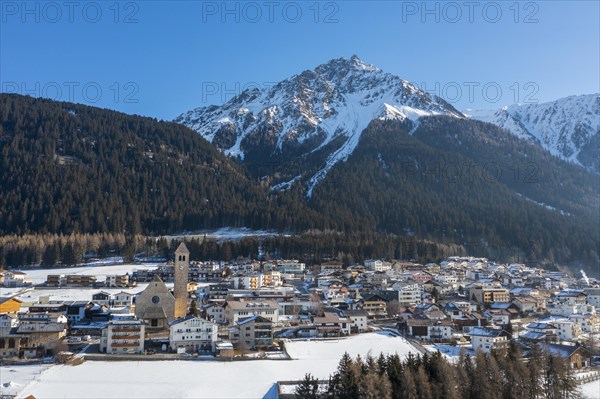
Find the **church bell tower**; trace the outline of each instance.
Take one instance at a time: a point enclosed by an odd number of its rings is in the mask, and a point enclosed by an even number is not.
[[[181,318],[187,316],[188,306],[188,294],[187,290],[189,269],[189,255],[190,253],[183,241],[178,247],[175,253],[174,287],[175,306],[174,313],[175,319]]]

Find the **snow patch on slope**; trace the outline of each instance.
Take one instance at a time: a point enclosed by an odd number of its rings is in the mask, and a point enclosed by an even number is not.
[[[600,132],[600,97],[597,93],[589,95],[571,96],[550,102],[535,104],[516,104],[497,110],[467,110],[463,113],[470,118],[494,124],[511,132],[518,137],[539,145],[547,150],[553,155],[581,165],[579,154],[582,147],[589,143],[593,136]]]
[[[308,196],[312,195],[314,187],[322,181],[335,164],[345,161],[358,145],[362,132],[373,119],[392,120],[409,120],[417,123],[420,117],[434,115],[447,115],[461,118],[465,116],[441,98],[431,95],[406,81],[363,62],[358,57],[354,56],[349,59],[343,58],[332,60],[312,70],[305,71],[268,88],[247,90],[221,106],[202,107],[182,114],[174,121],[187,125],[221,148],[225,154],[243,159],[259,143],[267,143],[273,156],[289,148],[293,149],[303,146],[301,152],[293,155],[299,157],[323,149],[335,139],[343,143],[326,156],[326,160],[312,176],[303,176],[307,181]],[[278,184],[278,188],[289,186]]]

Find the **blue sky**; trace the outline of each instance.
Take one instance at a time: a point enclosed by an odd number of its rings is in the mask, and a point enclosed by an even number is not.
[[[253,1],[245,2],[200,1],[167,2],[155,1],[39,2],[1,1],[0,6],[0,90],[89,104],[168,120],[194,107],[221,103],[249,86],[266,86],[337,57],[356,54],[362,59],[445,98],[458,108],[496,108],[516,102],[547,101],[573,94],[586,94],[599,92],[600,48],[599,1],[451,2],[332,1],[314,2]]]

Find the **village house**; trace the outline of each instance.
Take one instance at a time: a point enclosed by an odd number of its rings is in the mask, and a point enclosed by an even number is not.
[[[127,273],[123,275],[108,275],[106,276],[105,285],[108,287],[125,287],[129,286],[130,281],[129,274]]]
[[[478,302],[486,304],[490,304],[496,302],[510,302],[510,294],[508,290],[504,288],[495,287],[491,286],[477,286],[469,289],[469,294]]]
[[[169,340],[170,349],[180,351],[182,349],[187,352],[215,352],[215,344],[218,339],[218,327],[215,323],[188,314],[185,318],[177,319],[170,323]]]
[[[0,313],[12,313],[20,311],[20,306],[21,308],[22,301],[16,298],[12,297],[0,297]]]
[[[304,273],[306,265],[303,263],[296,260],[290,260],[288,261],[284,261],[278,262],[277,267],[279,271],[283,273],[302,274]]]
[[[441,341],[450,339],[452,336],[453,323],[448,320],[440,320],[436,321],[428,319],[416,318],[410,318],[406,320],[406,330],[408,335],[421,340]]]
[[[220,324],[225,324],[225,302],[219,303],[215,302],[211,302],[206,305],[202,305],[207,319],[215,323]]]
[[[114,307],[129,307],[133,305],[134,298],[134,294],[129,293],[124,291],[122,291],[114,295],[112,301]]]
[[[524,340],[537,342],[538,341],[554,342],[557,338],[557,328],[552,324],[545,322],[532,322],[527,325],[526,328],[528,331],[520,337]]]
[[[93,306],[93,303],[88,301],[68,301],[70,302],[65,302],[66,308],[65,314],[70,323],[76,323],[82,320],[86,317],[86,311],[89,307]]]
[[[518,307],[514,303],[508,302],[497,302],[489,305],[489,310],[492,311],[502,310],[508,315],[510,320],[514,320],[520,318],[520,312]]]
[[[470,329],[470,333],[473,350],[476,351],[480,350],[487,354],[494,349],[502,349],[507,347],[508,343],[506,334],[503,334],[501,329],[484,328],[477,327]]]
[[[581,330],[586,333],[596,333],[594,334],[600,333],[600,316],[596,315],[588,314],[583,315],[579,314],[573,314],[568,316],[568,319],[578,324]]]
[[[277,302],[271,301],[243,302],[244,301],[227,301],[225,305],[225,323],[235,326],[240,318],[251,316],[261,316],[269,320],[273,323],[277,323],[279,320],[279,306]]]
[[[388,262],[380,260],[377,260],[369,259],[364,261],[364,264],[367,269],[372,271],[381,272],[385,272],[392,269],[392,264]]]
[[[63,338],[66,334],[67,330],[66,318],[60,318],[60,322],[54,321],[49,317],[43,318],[38,319],[24,318],[20,319],[18,326],[12,329],[8,335],[8,342],[5,343],[5,348],[13,349],[17,355],[27,357],[44,356],[47,354],[55,354],[60,346]],[[0,342],[1,347],[3,342]]]
[[[24,312],[17,314],[20,322],[49,322],[61,324],[65,325],[69,322],[65,314],[61,312],[46,312],[40,313]]]
[[[582,334],[581,326],[575,322],[566,318],[561,320],[554,320],[552,323],[556,328],[558,339],[561,341],[574,341],[579,340]]]
[[[570,305],[586,304],[587,297],[585,293],[581,291],[571,290],[567,290],[559,292],[555,297],[559,303]]]
[[[349,335],[351,332],[352,320],[348,317],[341,315],[336,312],[324,312],[323,316],[313,318],[313,324],[316,326],[319,336],[327,337],[345,335]]]
[[[230,329],[230,340],[235,344],[237,344],[239,349],[250,349],[254,350],[258,348],[270,347],[273,343],[273,324],[270,319],[257,315],[254,316],[239,318],[235,326]]]
[[[493,324],[498,325],[506,325],[510,323],[511,318],[511,314],[507,310],[503,309],[490,309],[486,311],[485,310],[484,315],[490,319]]]
[[[572,345],[566,345],[551,343],[538,343],[543,353],[547,353],[561,357],[567,360],[571,368],[576,369],[582,369],[591,365],[591,356],[590,352],[580,345],[576,344]]]
[[[29,286],[32,284],[31,280],[26,278],[26,273],[19,271],[7,271],[0,273],[1,277],[0,284],[5,287],[11,288]]]
[[[393,289],[397,291],[398,295],[397,299],[401,305],[414,305],[418,304],[422,302],[422,291],[421,287],[417,284],[407,284],[397,283],[392,286]]]
[[[228,292],[231,287],[227,284],[222,283],[216,284],[208,286],[208,302],[222,302],[226,300],[228,296]]]
[[[97,279],[96,276],[90,275],[82,275],[78,274],[70,275],[55,275],[51,274],[47,276],[46,284],[49,286],[60,287],[58,286],[79,287],[93,287],[96,283]]]
[[[344,310],[343,315],[347,318],[351,320],[351,333],[363,333],[368,331],[368,313],[363,310]]]
[[[600,287],[590,287],[592,288],[587,288],[583,291],[586,295],[586,300],[588,304],[597,307],[595,308],[600,308]]]
[[[468,302],[462,301],[452,301],[454,302],[449,302],[444,306],[443,310],[453,321],[457,319],[463,319],[472,312],[477,311],[477,304],[472,304]]]
[[[333,262],[329,262],[321,263],[320,267],[320,271],[323,272],[327,272],[338,271],[342,270],[343,266],[342,262],[338,262],[332,261]]]
[[[0,357],[24,357],[26,348],[28,347],[27,337],[24,335],[16,333],[16,327],[14,328],[0,329]],[[44,353],[39,353],[39,355],[35,349],[26,357],[44,356]]]
[[[387,306],[386,301],[381,295],[376,294],[368,297],[364,298],[362,305],[362,309],[367,312],[370,318],[383,317],[387,315]]]
[[[144,349],[145,331],[145,322],[135,319],[120,319],[110,321],[102,331],[102,335],[100,341],[100,351],[109,354],[142,353]]]
[[[112,297],[110,293],[103,291],[98,292],[92,295],[92,302],[101,305],[108,307],[112,306]]]
[[[10,329],[15,327],[18,325],[19,321],[18,317],[16,313],[6,313],[4,314],[0,314],[0,330]]]
[[[541,312],[545,310],[545,301],[542,299],[529,296],[522,296],[514,299],[513,302],[517,307],[522,314],[527,315],[533,313]]]
[[[249,289],[254,290],[258,289],[263,286],[263,281],[264,275],[260,273],[254,273],[249,275],[242,275],[236,276],[232,278],[233,284],[233,289]]]

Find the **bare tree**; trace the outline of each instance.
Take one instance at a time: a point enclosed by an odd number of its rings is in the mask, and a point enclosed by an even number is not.
[[[400,308],[401,308],[400,304],[398,300],[393,300],[387,304],[387,313],[388,317],[394,317],[398,314],[400,313]]]

